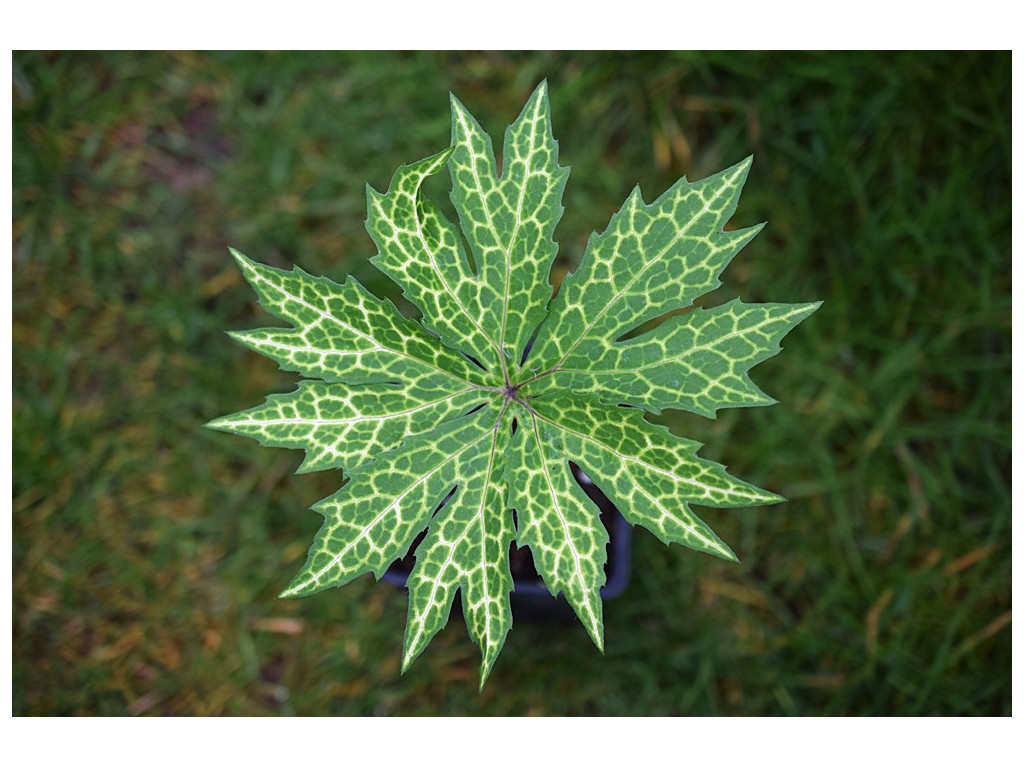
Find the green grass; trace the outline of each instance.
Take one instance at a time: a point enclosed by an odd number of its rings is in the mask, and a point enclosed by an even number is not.
[[[272,54],[14,54],[14,518],[14,713],[19,714],[746,714],[973,715],[1010,714],[1010,54]],[[320,519],[306,507],[336,489],[341,473],[293,476],[301,456],[199,428],[207,419],[255,404],[295,380],[222,334],[266,322],[225,249],[232,244],[260,261],[341,277],[349,272],[382,295],[392,290],[365,260],[374,250],[364,231],[364,181],[383,189],[398,164],[426,156],[448,144],[448,90],[454,92],[498,136],[543,76],[550,81],[554,125],[563,163],[571,164],[555,279],[578,262],[591,229],[601,229],[637,181],[649,200],[682,174],[699,178],[754,153],[755,161],[735,223],[769,226],[735,261],[713,303],[738,295],[749,301],[825,302],[753,376],[781,404],[722,413],[716,422],[679,413],[662,419],[733,471],[792,500],[776,507],[705,513],[744,562],[734,566],[636,533],[632,584],[606,608],[606,655],[599,655],[580,626],[516,624],[483,694],[476,693],[477,650],[454,620],[405,676],[398,675],[405,594],[370,578],[297,602],[274,598],[301,563]]]

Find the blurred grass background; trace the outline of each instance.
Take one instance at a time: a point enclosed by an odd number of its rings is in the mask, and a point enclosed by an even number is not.
[[[735,714],[990,715],[1010,713],[1010,126],[1010,54],[514,54],[16,54],[13,58],[14,713],[18,714]],[[383,296],[395,294],[365,261],[374,250],[364,230],[364,181],[385,189],[395,167],[448,145],[448,91],[455,92],[497,140],[543,77],[548,77],[562,163],[571,165],[555,280],[578,262],[591,229],[600,229],[638,181],[649,201],[683,173],[696,180],[754,153],[756,159],[734,224],[769,226],[735,261],[713,300],[826,301],[753,376],[781,405],[722,413],[716,422],[680,414],[664,419],[740,476],[788,496],[789,504],[750,510],[706,510],[706,516],[744,561],[735,566],[636,534],[631,587],[606,607],[607,653],[602,658],[579,626],[517,624],[483,694],[476,692],[477,652],[456,617],[405,676],[398,675],[405,594],[370,577],[308,599],[280,602],[275,595],[300,565],[320,519],[306,507],[336,489],[341,473],[294,477],[301,455],[201,429],[201,423],[293,388],[294,376],[232,342],[222,332],[268,323],[225,250],[230,243],[258,260],[340,278],[349,272]]]

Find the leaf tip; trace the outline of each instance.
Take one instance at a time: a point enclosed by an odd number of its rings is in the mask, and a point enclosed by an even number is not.
[[[778,494],[766,491],[759,491],[758,503],[764,505],[781,503],[789,500],[785,497]]]
[[[278,599],[287,599],[300,596],[299,586],[294,581],[277,595]]]
[[[727,545],[718,538],[713,549],[709,550],[709,553],[729,562],[734,562],[738,563],[739,559],[729,546]]]
[[[481,693],[493,667],[494,659],[489,660],[485,659],[481,662],[480,673],[480,677],[478,689],[478,693]]]
[[[232,247],[228,247],[229,252],[241,269],[245,272],[249,271],[256,265],[253,261],[236,249]]]
[[[309,564],[305,565],[293,578],[289,584],[278,594],[278,599],[287,599],[308,596],[323,590],[327,586],[337,584],[337,582],[330,582],[326,583],[318,581],[319,575],[310,575]]]
[[[432,157],[437,159],[436,165],[439,167],[448,161],[448,160],[455,151],[455,147],[449,146]]]
[[[424,177],[437,173],[439,169],[445,165],[455,150],[455,146],[450,146],[422,160],[401,166],[402,168],[414,173],[420,174]],[[396,180],[399,174],[396,174]]]
[[[737,195],[744,186],[752,164],[754,156],[751,154],[733,166],[723,171],[716,177],[725,180],[728,185],[735,185]]]
[[[411,666],[415,658],[409,656],[408,652],[404,653],[403,654],[400,667],[400,674],[404,675]]]
[[[492,671],[495,663],[499,656],[504,643],[502,639],[502,642],[495,646],[491,646],[482,652],[480,670],[479,692],[482,690]]]
[[[223,425],[225,417],[218,417],[210,420],[201,425],[203,428],[221,431],[226,431]]]
[[[455,116],[458,114],[468,114],[468,110],[466,108],[453,92],[449,92],[449,96],[452,115]]]
[[[481,134],[485,141],[489,141],[489,137],[485,134],[479,124],[468,109],[454,94],[450,92],[451,120],[451,134],[452,144],[451,148],[453,151],[460,145],[465,143],[469,134]]]
[[[407,621],[405,637],[403,644],[403,649],[400,673],[404,675],[418,657],[427,644],[421,640],[421,635],[417,634],[414,639],[411,635],[411,625]]]

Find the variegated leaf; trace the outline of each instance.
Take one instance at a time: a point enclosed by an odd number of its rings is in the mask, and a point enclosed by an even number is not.
[[[415,323],[403,317],[391,303],[373,296],[352,277],[340,285],[324,277],[314,277],[297,268],[289,272],[255,263],[237,251],[231,251],[268,313],[293,324],[293,328],[269,328],[231,333],[234,338],[252,349],[278,362],[282,368],[298,372],[307,377],[352,384],[400,382],[410,387],[431,391],[456,389],[475,383],[485,383],[484,373],[456,352],[436,343],[436,339]]]
[[[367,186],[368,213],[367,228],[380,252],[370,261],[404,289],[405,296],[422,310],[424,326],[435,332],[450,346],[476,358],[485,368],[496,370],[500,367],[499,342],[494,326],[487,327],[476,306],[477,279],[470,269],[454,226],[439,213],[435,205],[421,197],[421,187],[426,178],[441,171],[454,150],[449,149],[432,157],[399,168],[386,194],[382,195]]]
[[[646,527],[667,543],[673,542],[735,561],[735,554],[689,509],[689,504],[714,507],[741,507],[774,503],[784,500],[780,496],[762,490],[730,476],[721,465],[698,457],[699,443],[676,437],[666,429],[646,422],[639,410],[601,404],[575,394],[562,394],[531,399],[528,406],[535,418],[560,434],[566,458],[575,461],[616,505],[629,522]]]
[[[531,393],[557,392],[567,387],[578,392],[589,392],[607,401],[627,403],[657,413],[666,408],[682,409],[713,418],[720,408],[769,405],[777,401],[762,392],[749,378],[749,369],[782,350],[778,343],[784,335],[821,304],[744,304],[736,300],[710,310],[696,309],[684,315],[671,317],[652,331],[625,342],[606,339],[594,342],[592,358],[568,360],[549,376],[539,379],[531,387]]]
[[[403,671],[447,622],[457,592],[470,635],[481,649],[481,686],[487,678],[511,628],[509,546],[527,547],[552,594],[562,593],[599,649],[604,645],[601,597],[608,540],[598,510],[576,482],[569,462],[580,466],[631,523],[645,527],[661,539],[732,560],[736,557],[691,507],[750,507],[782,499],[735,478],[720,465],[697,456],[699,445],[646,422],[642,412],[678,408],[713,417],[719,408],[773,403],[749,378],[750,368],[779,351],[779,340],[818,304],[727,304],[710,310],[692,309],[624,342],[622,337],[645,322],[679,310],[719,285],[718,274],[759,228],[727,231],[750,160],[698,183],[682,180],[649,206],[636,189],[602,234],[592,237],[581,265],[552,301],[548,277],[557,248],[552,240],[568,170],[558,164],[558,145],[552,137],[546,84],[540,85],[507,132],[500,167],[489,137],[462,104],[452,97],[452,147],[424,160],[400,167],[385,194],[368,189],[368,229],[379,250],[373,261],[424,314],[414,323],[350,278],[340,285],[321,277],[259,265],[232,252],[266,309],[292,327],[239,332],[234,338],[308,378],[292,393],[271,396],[263,405],[209,422],[210,427],[255,438],[263,444],[306,450],[300,471],[342,467],[349,479],[337,493],[313,506],[325,519],[303,567],[282,595],[309,595],[371,571],[378,577],[423,534],[407,584],[409,592]],[[461,231],[423,195],[423,181],[449,166]]]
[[[393,561],[404,556],[414,538],[428,523],[432,514],[453,490],[473,481],[480,471],[480,459],[493,445],[497,412],[492,405],[475,413],[445,422],[433,430],[410,438],[401,446],[352,472],[350,481],[335,494],[317,503],[314,507],[325,519],[303,567],[281,595],[287,597],[310,594],[332,586],[339,586],[366,572],[372,572],[379,577]]]
[[[736,253],[759,232],[760,226],[726,233],[722,229],[735,210],[750,164],[750,157],[734,167],[694,184],[682,179],[650,205],[646,205],[637,186],[603,233],[591,237],[579,270],[566,277],[552,307],[550,320],[542,326],[527,365],[537,373],[563,367],[580,368],[600,352],[602,347],[646,321],[688,304],[720,284],[718,276]]]
[[[519,545],[530,547],[537,570],[553,594],[561,592],[580,618],[595,644],[603,650],[603,614],[599,588],[605,583],[604,570],[608,535],[600,521],[600,511],[582,490],[572,475],[568,460],[575,457],[567,450],[564,430],[546,420],[531,408],[520,404],[515,411],[519,420],[513,448],[510,454],[508,475],[511,500],[519,515]]]
[[[482,658],[480,686],[484,683],[502,647],[512,623],[509,595],[513,587],[508,560],[509,547],[515,535],[503,474],[505,453],[509,434],[506,404],[495,418],[490,414],[493,424],[489,434],[462,466],[456,491],[431,522],[429,534],[417,549],[416,565],[408,576],[409,608],[402,668],[407,668],[437,632],[446,625],[455,591],[461,589],[464,615],[470,635],[481,648]]]
[[[254,438],[264,445],[306,450],[306,459],[298,469],[299,473],[338,468],[353,470],[371,461],[378,455],[398,445],[404,438],[429,430],[450,418],[456,417],[483,401],[480,389],[468,386],[450,393],[441,391],[432,399],[423,389],[414,397],[401,386],[369,387],[303,380],[295,392],[270,396],[264,405],[208,422],[208,427]]]
[[[504,366],[518,368],[522,353],[531,335],[543,318],[552,291],[547,279],[558,247],[551,239],[562,213],[561,198],[569,170],[558,165],[558,144],[552,137],[546,83],[540,84],[518,117],[505,133],[500,179],[490,137],[460,102],[452,96],[452,133],[453,153],[450,161],[453,189],[451,197],[480,273],[479,293],[475,305],[485,327],[498,329],[499,345],[505,353]]]

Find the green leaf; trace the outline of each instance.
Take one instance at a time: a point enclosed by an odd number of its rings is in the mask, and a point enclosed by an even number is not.
[[[579,368],[608,344],[643,323],[678,308],[688,306],[694,299],[719,286],[718,276],[735,254],[760,231],[760,226],[726,233],[721,230],[734,212],[751,163],[750,159],[694,185],[682,179],[652,204],[645,205],[638,186],[615,215],[604,233],[590,238],[580,269],[565,279],[551,310],[552,318],[543,325],[530,355],[529,369],[540,372],[567,366]]]
[[[380,577],[393,561],[404,556],[412,540],[429,522],[433,511],[439,507],[451,491],[462,484],[473,488],[480,482],[481,458],[493,447],[498,421],[493,407],[449,421],[432,430],[409,439],[402,445],[352,472],[350,481],[339,491],[312,507],[325,518],[305,564],[281,595],[287,597],[311,594],[331,586],[339,586],[364,573],[371,572]],[[474,495],[465,490],[455,494],[464,500]]]
[[[430,430],[447,419],[460,415],[480,401],[480,390],[469,386],[450,392],[439,392],[432,400],[424,389],[412,397],[406,388],[394,387],[367,388],[317,381],[303,381],[294,393],[271,396],[264,405],[210,422],[208,427],[254,438],[264,445],[306,450],[306,459],[298,469],[299,473],[338,468],[354,469],[373,460],[376,455],[397,446],[407,436]]]
[[[693,515],[689,508],[690,503],[713,507],[739,507],[775,503],[783,498],[731,477],[721,465],[696,457],[699,443],[675,437],[665,428],[647,423],[637,409],[604,405],[575,394],[534,398],[528,405],[532,418],[544,422],[552,432],[557,432],[567,456],[579,464],[632,524],[645,526],[666,543],[675,542],[731,560],[737,559],[702,520]]]
[[[311,276],[297,268],[289,272],[254,263],[237,251],[231,251],[267,312],[294,325],[292,329],[270,328],[232,333],[233,338],[279,363],[282,368],[298,372],[308,377],[351,384],[401,382],[411,387],[430,389],[459,387],[484,380],[481,371],[457,353],[441,345],[421,327],[403,317],[391,303],[375,297],[351,277],[342,286],[326,278]]]
[[[470,269],[454,226],[440,215],[435,205],[420,196],[423,180],[444,168],[453,150],[447,150],[427,159],[399,167],[387,192],[384,196],[367,186],[368,213],[367,228],[379,251],[371,262],[402,287],[407,298],[423,311],[423,324],[452,347],[475,357],[486,367],[492,367],[498,360],[498,342],[492,328],[487,331],[474,303],[477,282]]]
[[[503,152],[503,172],[499,176],[490,138],[459,101],[452,96],[452,142],[451,173],[454,187],[451,197],[480,273],[480,284],[476,306],[485,327],[498,328],[499,346],[517,367],[528,340],[543,318],[552,291],[547,279],[558,248],[551,238],[562,213],[561,198],[569,170],[558,165],[558,144],[552,137],[546,83],[540,84],[516,120],[506,131]]]
[[[339,491],[314,506],[324,519],[305,564],[281,596],[305,596],[370,572],[378,577],[423,534],[407,584],[410,599],[402,666],[403,672],[447,623],[457,592],[470,635],[481,649],[481,687],[490,673],[512,624],[509,545],[526,546],[551,593],[564,595],[598,648],[604,649],[602,596],[608,539],[596,507],[577,483],[569,462],[578,465],[633,524],[645,527],[661,539],[734,561],[734,554],[691,507],[743,507],[778,502],[782,498],[733,477],[721,465],[698,457],[701,445],[646,422],[643,413],[683,408],[712,418],[722,408],[773,403],[749,378],[750,368],[778,352],[780,339],[819,304],[743,304],[737,300],[712,309],[689,308],[694,299],[719,286],[719,273],[760,228],[726,231],[751,161],[696,183],[682,180],[649,206],[636,189],[602,234],[592,236],[579,269],[566,278],[554,301],[548,278],[557,248],[552,240],[568,170],[558,164],[558,146],[552,136],[546,85],[541,83],[505,135],[501,172],[488,135],[461,103],[452,97],[452,148],[399,168],[384,195],[368,188],[368,230],[379,251],[372,260],[424,314],[414,323],[350,278],[343,283],[260,265],[232,252],[266,309],[292,326],[233,333],[239,341],[306,377],[292,393],[271,396],[259,407],[210,421],[208,427],[307,452],[299,472],[342,468],[348,479]],[[423,196],[423,182],[449,167],[459,227]],[[652,329],[623,341],[641,325],[672,313]]]
[[[533,392],[558,391],[567,387],[579,392],[586,391],[608,401],[629,403],[657,413],[666,408],[682,409],[713,418],[720,408],[768,405],[777,402],[763,393],[748,377],[750,368],[781,351],[779,340],[821,304],[744,304],[736,300],[711,310],[696,309],[682,316],[673,316],[650,332],[624,343],[606,339],[595,341],[589,348],[594,350],[589,360],[582,359],[576,352],[548,377],[537,381]]]
[[[552,594],[562,593],[578,615],[597,647],[603,650],[603,624],[600,588],[605,582],[604,568],[608,535],[600,522],[600,511],[584,493],[573,477],[567,459],[571,454],[565,440],[565,430],[528,407],[520,405],[517,409],[520,417],[513,450],[509,457],[509,484],[512,503],[519,513],[519,543],[531,549],[536,567]]]
[[[508,560],[509,547],[515,535],[502,470],[510,430],[502,418],[508,414],[504,405],[495,419],[493,411],[487,415],[493,423],[489,433],[467,456],[459,476],[456,492],[432,521],[429,534],[417,550],[416,564],[407,578],[410,599],[403,660],[403,671],[422,651],[428,642],[447,622],[455,591],[461,588],[464,614],[470,635],[482,650],[481,688],[501,649],[512,623],[509,594],[513,587]]]

